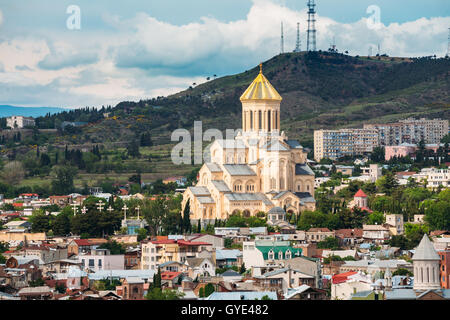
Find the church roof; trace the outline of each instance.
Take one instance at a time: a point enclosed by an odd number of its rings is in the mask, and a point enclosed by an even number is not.
[[[256,174],[248,165],[244,164],[224,164],[223,166],[226,171],[232,176],[255,176]]]
[[[440,258],[435,249],[433,245],[426,234],[425,233],[421,241],[416,249],[413,257],[412,260],[440,260]]]
[[[268,100],[281,101],[282,97],[279,94],[262,73],[262,65],[260,65],[261,69],[258,75],[251,84],[242,95],[240,98],[241,101],[252,100]]]
[[[263,194],[261,193],[229,193],[224,196],[230,201],[262,201],[266,204],[269,205],[273,203]]]
[[[296,140],[285,140],[285,141],[289,146],[290,148],[294,149],[298,148],[302,148],[301,144]]]
[[[205,197],[199,196],[201,197],[197,197],[197,200],[202,204],[211,204],[215,203],[213,199],[210,197],[209,196]]]
[[[187,188],[193,193],[193,195],[197,196],[201,196],[201,195],[205,196],[209,196],[210,194],[209,189],[208,191],[207,187],[199,186],[201,187],[191,187]]]
[[[314,173],[310,167],[306,164],[296,164],[295,169],[295,175],[314,175]]]
[[[301,203],[306,203],[310,202],[315,203],[315,200],[313,196],[308,192],[294,192],[295,195],[301,199]]]
[[[355,197],[362,197],[364,198],[368,196],[360,189],[359,190],[354,196]]]
[[[231,192],[231,191],[224,181],[220,180],[212,180],[211,182],[219,192]]]
[[[275,141],[270,141],[266,143],[266,144],[262,146],[263,149],[267,149],[269,151],[287,151],[289,150],[289,146],[287,145],[285,146],[281,141],[277,140]]]
[[[277,206],[278,207],[273,207],[273,208],[269,210],[268,214],[285,214],[285,212],[282,208]]]
[[[206,163],[206,165],[211,172],[222,172],[222,170],[218,164],[214,163]]]

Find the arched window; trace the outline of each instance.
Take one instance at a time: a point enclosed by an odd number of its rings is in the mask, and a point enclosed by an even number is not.
[[[271,112],[269,109],[268,114],[268,131],[271,131]]]
[[[250,129],[253,130],[253,111],[250,111]]]
[[[285,258],[287,259],[291,259],[292,255],[290,250],[288,249],[285,254]]]
[[[270,260],[274,260],[274,254],[273,250],[270,250],[268,253],[268,259]]]
[[[278,254],[278,259],[281,260],[283,259],[283,254],[281,250]]]

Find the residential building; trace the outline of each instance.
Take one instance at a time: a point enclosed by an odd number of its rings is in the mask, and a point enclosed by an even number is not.
[[[428,144],[440,143],[441,139],[448,133],[449,128],[449,124],[448,120],[438,119],[416,119],[411,118],[398,121],[397,123],[375,124],[364,124],[364,129],[374,129],[378,131],[380,144],[383,146],[399,145],[403,143],[417,144],[422,140]]]
[[[82,269],[91,272],[95,272],[103,270],[121,270],[125,269],[125,259],[123,254],[116,255],[112,255],[108,249],[102,249],[96,248],[91,250],[89,253],[85,254],[83,253],[78,255],[78,260],[81,264]]]
[[[375,129],[351,129],[329,130],[314,130],[314,158],[317,162],[324,158],[335,160],[345,156],[363,155],[367,153],[371,153],[379,144],[378,131]]]
[[[185,263],[188,258],[198,258],[201,251],[211,250],[212,247],[210,243],[193,241],[179,240],[171,240],[167,240],[153,241],[149,241],[141,243],[141,268],[144,269],[157,270],[157,267],[162,264],[169,261],[177,261],[183,263]]]
[[[366,241],[377,243],[383,243],[384,241],[389,239],[390,237],[389,229],[381,225],[363,225],[363,239]]]
[[[320,242],[325,240],[326,238],[335,236],[335,232],[331,231],[327,228],[310,228],[310,229],[306,231],[306,241],[309,242]]]
[[[439,268],[440,272],[440,276],[441,288],[446,289],[450,289],[450,278],[449,280],[450,272],[450,249],[446,249],[448,250],[437,251],[437,252],[440,257],[440,264]]]
[[[386,221],[386,225],[387,223],[390,227],[389,228],[391,235],[402,235],[404,232],[404,226],[403,215],[401,214],[387,214],[385,215]]]

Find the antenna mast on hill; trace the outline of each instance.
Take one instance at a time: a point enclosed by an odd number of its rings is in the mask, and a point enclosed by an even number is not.
[[[280,51],[282,55],[284,52],[284,37],[283,26],[283,22],[281,22],[281,38]]]
[[[450,57],[450,28],[447,29],[449,30],[448,37],[448,46],[447,50],[446,57]]]
[[[307,4],[309,9],[308,12],[308,20],[307,41],[307,51],[316,51],[316,42],[315,15],[316,11],[315,10],[315,6],[314,0],[308,0]]]
[[[294,50],[294,52],[301,52],[301,48],[300,31],[300,23],[297,23],[297,35],[296,46]]]

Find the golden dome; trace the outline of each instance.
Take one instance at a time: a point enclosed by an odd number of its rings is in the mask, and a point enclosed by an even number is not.
[[[262,73],[262,64],[260,64],[260,73],[242,95],[240,98],[241,101],[252,100],[272,100],[281,101],[282,97],[279,94]]]

